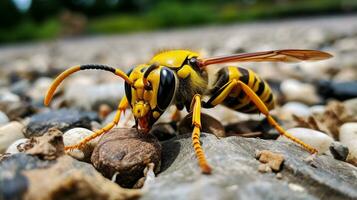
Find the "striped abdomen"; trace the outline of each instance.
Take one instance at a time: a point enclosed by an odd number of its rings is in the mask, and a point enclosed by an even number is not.
[[[226,67],[218,71],[216,82],[211,92],[212,97],[219,95],[219,90],[232,80],[240,80],[251,88],[260,98],[270,110],[274,108],[274,98],[270,88],[268,84],[263,80],[255,73],[251,70],[238,67]],[[256,113],[259,111],[254,104],[242,90],[238,86],[231,91],[231,92],[224,100],[222,104],[230,108],[240,112],[249,113]]]

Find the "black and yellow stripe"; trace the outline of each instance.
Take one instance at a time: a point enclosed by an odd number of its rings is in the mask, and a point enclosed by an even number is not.
[[[216,82],[213,86],[213,89],[210,91],[211,97],[207,102],[203,103],[203,106],[207,108],[213,107],[217,105],[217,101],[228,107],[240,112],[247,113],[255,113],[259,112],[258,108],[255,105],[245,93],[238,87],[232,89],[229,95],[225,96],[220,102],[216,100],[222,98],[221,94],[228,86],[233,80],[238,80],[242,82],[251,88],[270,110],[274,108],[274,97],[270,88],[268,84],[255,73],[251,70],[238,67],[226,67],[218,71],[217,76]]]

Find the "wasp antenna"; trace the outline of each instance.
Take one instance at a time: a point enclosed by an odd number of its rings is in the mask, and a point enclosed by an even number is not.
[[[151,87],[148,81],[147,82],[147,78],[150,73],[151,72],[159,67],[160,66],[156,63],[155,63],[151,65],[150,64],[149,68],[146,69],[143,76],[143,81],[145,86],[149,88]]]
[[[52,83],[47,92],[45,96],[44,103],[45,106],[48,106],[57,88],[65,78],[78,71],[91,69],[102,70],[111,72],[118,76],[122,78],[130,85],[132,85],[132,82],[125,73],[118,69],[109,66],[103,65],[91,64],[87,64],[89,65],[80,65],[74,66],[68,69],[63,72],[57,77],[55,79]]]

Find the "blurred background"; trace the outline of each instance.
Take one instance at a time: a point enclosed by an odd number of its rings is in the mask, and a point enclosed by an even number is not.
[[[176,27],[184,27],[201,25],[206,24],[224,24],[244,21],[277,19],[307,16],[330,15],[352,13],[357,11],[357,0],[189,0],[175,0],[171,1],[159,0],[152,1],[148,0],[0,0],[0,44],[15,42],[51,39],[63,37],[86,35],[109,34],[164,29],[170,29]]]

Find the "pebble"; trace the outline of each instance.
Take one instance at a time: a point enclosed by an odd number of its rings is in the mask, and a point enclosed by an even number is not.
[[[353,163],[357,166],[357,124],[356,122],[352,122],[350,123],[346,123],[341,126],[340,129],[339,139],[341,143],[347,146],[349,150],[349,154],[347,160],[347,161],[351,161]]]
[[[145,168],[151,163],[154,163],[156,174],[160,168],[161,156],[161,146],[158,140],[150,134],[146,134],[138,133],[136,129],[132,128],[128,129],[114,129],[103,135],[98,144],[95,148],[92,154],[91,160],[95,168],[108,178],[112,178],[116,174],[115,182],[124,187],[131,187],[135,185],[137,181],[143,177]]]
[[[322,114],[324,113],[326,109],[324,105],[313,105],[315,106],[311,106],[310,109],[311,114]]]
[[[0,153],[4,153],[9,146],[15,141],[19,139],[24,138],[23,132],[22,132],[24,127],[21,123],[14,121],[0,127]]]
[[[0,126],[1,126],[8,123],[9,122],[9,118],[8,117],[4,112],[0,111]]]
[[[225,130],[221,122],[209,115],[204,113],[201,113],[201,132],[211,133],[217,136],[218,137],[225,137],[226,135]],[[179,124],[178,129],[179,134],[182,134],[191,133],[193,129],[192,122],[192,114],[188,114],[181,120]]]
[[[284,95],[285,96],[287,101],[297,101],[308,104],[315,104],[319,102],[320,102],[320,100],[316,92],[316,90],[314,86],[310,84],[300,82],[300,81],[292,79],[287,79],[289,80],[284,80],[281,84],[281,90]]]
[[[329,148],[332,155],[335,159],[339,160],[344,161],[346,160],[349,153],[349,151],[348,147],[344,145],[339,142],[333,141],[335,142],[332,142]]]
[[[0,97],[0,102],[16,102],[20,101],[20,97],[17,95],[13,93],[7,91],[5,92],[1,92]]]
[[[318,150],[318,154],[321,154],[329,150],[329,147],[333,141],[331,137],[324,133],[316,130],[305,128],[292,128],[287,130],[288,133],[297,138],[308,144]],[[285,137],[281,136],[277,139],[280,140],[293,142]]]
[[[14,154],[22,152],[23,148],[21,148],[21,146],[27,143],[30,139],[26,138],[22,138],[20,139],[19,139],[14,142],[10,145],[9,146],[6,151],[5,153]]]
[[[56,128],[63,132],[75,127],[81,127],[91,129],[91,121],[95,121],[98,117],[95,112],[87,112],[74,109],[61,109],[59,110],[53,110],[48,112],[37,114],[32,116],[28,125],[25,130],[26,137],[40,136],[47,132],[51,128]]]
[[[284,156],[282,154],[276,153],[267,150],[264,150],[256,152],[256,157],[260,162],[265,164],[269,166],[274,172],[280,171],[282,165],[284,160]]]
[[[293,115],[292,114],[302,117],[306,117],[310,115],[312,113],[308,106],[302,103],[298,102],[289,102],[285,104],[281,107],[281,109],[284,115],[289,116]]]
[[[344,100],[348,99],[355,98],[357,97],[357,81],[343,82],[323,81],[319,81],[318,84],[318,93],[323,97],[327,99],[330,98],[334,98],[338,100]]]
[[[68,146],[77,144],[85,138],[93,134],[94,132],[90,130],[83,128],[74,128],[67,131],[63,134],[63,141],[65,146]],[[101,136],[100,136],[96,138],[87,143],[82,149],[77,149],[69,151],[68,154],[74,158],[81,161],[85,161],[89,162],[91,154],[95,146],[98,142]]]

